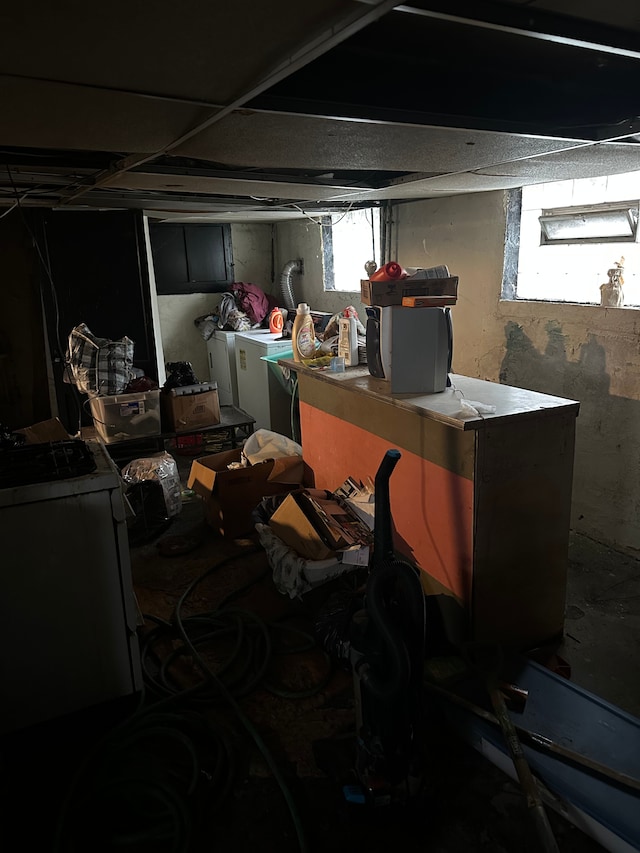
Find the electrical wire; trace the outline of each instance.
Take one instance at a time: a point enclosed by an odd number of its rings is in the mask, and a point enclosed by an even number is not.
[[[323,225],[322,221],[319,221],[315,219],[300,207],[299,205],[292,203],[290,206],[297,210],[301,213],[312,222],[316,225],[322,227]]]
[[[45,259],[38,242],[25,216],[22,207],[22,201],[24,197],[20,198],[10,167],[7,164],[5,167],[16,198],[16,205],[20,211],[23,223],[29,234],[41,264],[46,274],[50,285],[55,315],[55,330],[56,340],[61,356],[66,351],[61,345],[59,328],[60,324],[60,315],[58,297],[50,267]]]
[[[7,211],[6,211],[0,215],[0,220],[4,218],[9,215],[12,211],[18,207],[18,202],[16,201],[9,207]]]
[[[338,224],[350,213],[353,206],[354,202],[350,202],[348,207],[346,211],[340,216],[340,218],[335,221],[332,221],[332,227],[333,227]]]
[[[295,203],[291,203],[289,206],[294,208],[297,210],[316,225],[322,227],[324,222],[315,219],[309,214],[301,207]],[[350,213],[353,206],[355,202],[351,201],[346,211],[343,212],[339,219],[331,223],[332,228],[340,222]]]
[[[372,258],[375,262],[376,256],[376,250],[375,229],[373,212],[373,208],[371,211],[371,218],[370,222],[371,226],[372,248]],[[368,219],[366,212],[365,213],[365,217]]]
[[[17,197],[15,202],[5,212],[0,215],[0,221],[15,209],[19,207],[22,202],[31,194],[41,189],[47,185],[40,184],[24,192],[21,196]],[[12,195],[17,195],[17,189],[12,179],[12,188],[10,189],[0,188],[0,192]],[[10,179],[11,175],[9,171],[9,167],[7,166],[7,170],[9,174]],[[54,192],[54,190],[49,190],[49,192]]]
[[[47,277],[49,283],[54,311],[54,333],[61,359],[65,359],[66,348],[62,346],[60,335],[60,312],[58,296],[50,266],[46,260],[35,235],[23,211],[22,202],[25,196],[20,197],[9,165],[5,165],[6,170],[16,198],[16,205],[20,212],[22,221],[30,236],[38,257]],[[75,392],[74,397],[78,415],[78,427],[77,434],[80,435],[82,422],[82,411],[76,386],[72,385]],[[63,372],[67,369],[65,365]]]

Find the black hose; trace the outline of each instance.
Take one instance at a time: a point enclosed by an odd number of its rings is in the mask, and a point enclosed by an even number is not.
[[[418,576],[410,565],[394,559],[389,483],[391,475],[401,457],[398,449],[388,449],[375,475],[375,515],[373,564],[366,591],[366,607],[371,623],[369,634],[375,635],[375,651],[364,655],[357,665],[357,671],[367,691],[378,700],[388,702],[399,696],[420,669],[420,660],[424,654],[425,632],[425,607],[424,596]]]
[[[232,751],[225,735],[215,730],[200,714],[169,709],[177,697],[171,697],[147,708],[140,709],[112,730],[95,745],[78,770],[66,796],[57,824],[53,847],[54,853],[84,853],[88,846],[95,853],[107,853],[119,849],[141,849],[138,844],[152,845],[157,852],[188,853],[195,821],[221,806],[228,796],[235,773]]]
[[[238,557],[232,556],[211,567],[189,585],[177,603],[172,622],[145,613],[145,618],[157,624],[142,638],[141,655],[146,686],[160,699],[147,707],[143,690],[137,710],[98,741],[81,763],[66,794],[56,828],[53,853],[84,853],[89,842],[93,853],[110,853],[117,849],[137,849],[136,844],[151,845],[157,853],[185,853],[192,848],[193,815],[219,808],[225,801],[235,778],[233,754],[226,735],[213,729],[206,719],[188,707],[224,698],[261,751],[283,793],[293,821],[302,853],[308,850],[302,825],[292,796],[274,760],[254,726],[241,709],[236,700],[264,682],[272,655],[272,634],[287,632],[302,635],[304,643],[285,648],[288,653],[310,648],[311,636],[283,624],[268,626],[254,614],[234,607],[183,618],[180,611],[187,597],[210,574]],[[234,648],[217,673],[210,670],[198,649],[216,640],[232,638]],[[170,671],[173,663],[188,654],[203,675],[203,680],[186,690],[175,682]],[[323,687],[331,673],[309,691],[295,692],[270,684],[272,691],[290,698],[311,695]],[[155,649],[165,639],[174,643],[177,636],[182,643],[162,658]],[[252,584],[255,580],[225,598],[223,605]],[[96,839],[96,827],[103,827]],[[261,551],[257,548],[240,556]]]
[[[234,697],[225,685],[207,665],[191,640],[185,629],[181,615],[181,609],[187,597],[204,578],[222,564],[221,563],[206,572],[190,584],[180,598],[175,607],[174,622],[185,644],[190,650],[194,660],[201,670],[207,681],[215,685],[220,693],[234,711],[237,717],[251,737],[260,751],[279,786],[287,804],[295,829],[301,853],[307,853],[308,847],[303,827],[292,795],[277,764],[254,725],[244,713]]]
[[[372,696],[381,701],[390,702],[408,685],[411,672],[410,658],[401,629],[395,624],[388,610],[388,604],[394,592],[398,573],[395,564],[379,565],[371,575],[367,584],[366,603],[367,612],[376,631],[376,645],[380,644],[381,649],[372,654],[366,654],[357,664],[357,671],[365,688]]]

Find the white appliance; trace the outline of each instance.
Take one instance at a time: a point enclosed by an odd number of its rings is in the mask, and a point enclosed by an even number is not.
[[[216,330],[207,342],[207,346],[210,380],[217,383],[219,401],[221,405],[231,405],[239,407],[235,351],[235,338],[236,332]]]
[[[267,329],[250,333],[235,333],[235,350],[239,406],[255,418],[255,429],[268,429],[286,436],[292,437],[291,416],[292,398],[278,379],[273,369],[262,357],[292,351],[291,339],[282,341],[279,333],[270,333]]]
[[[258,329],[239,333],[234,331],[216,330],[207,342],[207,348],[210,380],[217,382],[219,401],[221,405],[230,405],[239,407],[237,373],[235,351],[235,334],[252,335],[264,334],[268,330]]]
[[[0,733],[10,732],[136,692],[143,687],[136,630],[137,610],[132,583],[124,505],[119,474],[100,443],[87,442],[98,466],[94,473],[58,480],[0,489],[0,539],[3,556],[2,594],[0,598],[0,632],[3,648],[0,708]]]

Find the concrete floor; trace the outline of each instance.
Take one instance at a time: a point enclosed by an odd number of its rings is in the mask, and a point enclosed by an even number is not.
[[[385,851],[400,843],[405,851],[424,850],[425,840],[436,853],[506,853],[537,850],[518,785],[470,748],[438,735],[428,743],[431,786],[417,813],[406,810],[400,815],[393,812],[364,819],[346,806],[340,794],[340,768],[345,769],[353,758],[352,745],[344,736],[353,726],[353,694],[350,678],[339,672],[336,680],[319,699],[292,707],[259,693],[257,717],[272,733],[304,814],[313,853],[331,849],[338,853],[360,849]],[[565,639],[558,652],[571,666],[573,682],[634,715],[640,716],[640,667],[640,563],[577,534],[571,537]],[[283,851],[299,849],[281,795],[266,769],[254,770],[247,773],[234,818],[222,828],[216,824],[231,849],[250,849],[256,844]],[[158,560],[151,545],[134,554],[134,570],[138,592],[146,608],[161,600],[167,606],[173,597],[166,592],[167,561]],[[552,811],[549,817],[562,853],[593,853],[604,848]],[[259,585],[259,608],[278,612],[291,604],[278,595],[268,580]],[[216,601],[245,580],[246,571],[221,573],[210,593]],[[187,504],[169,533],[176,534],[198,522],[202,508],[197,499]],[[205,532],[204,552],[219,557],[231,546]],[[333,755],[328,770],[317,753],[318,744]],[[178,459],[185,483],[190,461]],[[196,551],[194,570],[203,565],[201,552]]]
[[[412,807],[362,811],[347,805],[340,789],[353,765],[354,702],[351,675],[337,667],[322,691],[303,699],[281,698],[260,687],[241,700],[241,708],[265,741],[290,793],[307,841],[306,853],[352,853],[359,850],[381,853],[397,848],[406,853],[536,853],[538,848],[519,786],[471,748],[448,735],[436,721],[427,719],[420,746],[427,759],[424,791]],[[177,601],[192,580],[228,557],[234,557],[200,585],[185,605],[187,615],[216,608],[228,596],[247,584],[244,594],[232,603],[270,620],[293,619],[295,624],[312,631],[315,612],[329,592],[322,587],[297,602],[280,595],[272,584],[265,556],[252,540],[231,543],[213,536],[204,523],[202,503],[196,498],[184,503],[181,515],[155,539],[131,549],[135,589],[142,612],[170,620]],[[640,563],[580,536],[571,537],[565,640],[559,652],[571,665],[573,682],[640,717]],[[51,839],[71,782],[92,743],[132,711],[128,707],[73,717],[11,738],[0,749],[0,765],[7,837],[21,837],[20,849],[53,850]],[[283,793],[233,709],[220,707],[212,711],[200,708],[212,724],[229,735],[236,758],[232,786],[221,808],[205,799],[200,807],[199,822],[191,827],[189,853],[254,851],[290,853],[301,850]],[[561,853],[597,853],[604,848],[560,816],[548,814]],[[109,803],[90,820],[80,846],[57,849],[57,853],[112,852],[100,842],[114,814]],[[287,683],[314,684],[323,678],[323,661],[310,652],[284,671]],[[168,536],[192,536],[196,547],[182,557],[162,557],[157,544]],[[168,847],[158,842],[126,846],[130,853],[163,853]],[[185,485],[191,459],[177,456]],[[186,667],[185,687],[195,671]]]
[[[559,652],[571,663],[573,682],[640,718],[640,583],[640,561],[612,550],[581,535],[573,534],[570,541],[568,585],[564,643]]]

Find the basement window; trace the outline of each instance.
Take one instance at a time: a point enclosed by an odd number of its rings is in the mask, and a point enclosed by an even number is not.
[[[617,204],[592,205],[585,208],[571,207],[560,209],[543,210],[539,220],[541,228],[540,245],[584,243],[625,242],[635,242],[637,237],[638,213],[638,201],[630,201],[621,205]]]
[[[622,304],[626,307],[640,307],[640,247],[638,231],[640,188],[640,171],[618,175],[533,185],[509,192],[507,203],[507,228],[502,298],[516,300],[535,300],[603,305],[601,286],[609,281],[611,271],[619,271],[622,282]]]
[[[380,258],[380,222],[379,207],[345,211],[334,215],[322,217],[322,239],[324,270],[324,285],[326,291],[339,291],[360,292],[360,280],[367,277],[364,266],[366,262]]]

